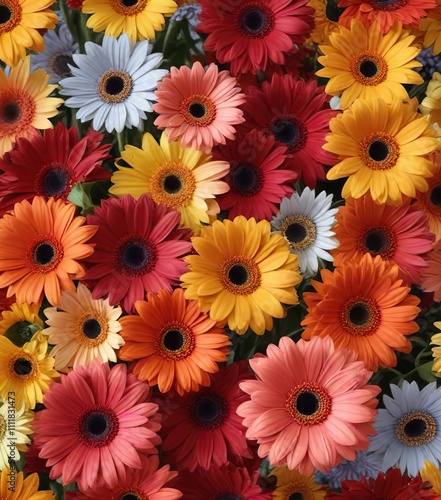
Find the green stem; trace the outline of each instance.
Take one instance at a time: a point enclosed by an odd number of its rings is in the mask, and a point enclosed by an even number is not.
[[[126,141],[125,143],[125,141],[124,132],[120,132],[116,134],[117,136],[117,141],[119,153],[121,154],[124,149]]]

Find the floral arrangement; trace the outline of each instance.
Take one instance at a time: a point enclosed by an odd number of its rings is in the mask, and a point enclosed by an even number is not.
[[[441,0],[39,0],[0,0],[0,496],[2,500],[99,499],[114,500],[206,500],[441,499],[441,84]]]

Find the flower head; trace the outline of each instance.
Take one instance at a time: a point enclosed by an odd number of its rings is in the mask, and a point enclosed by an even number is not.
[[[273,468],[271,472],[270,476],[276,476],[277,480],[277,484],[272,497],[275,500],[288,500],[291,498],[298,498],[312,500],[324,500],[327,492],[327,487],[323,484],[318,484],[314,479],[314,477],[302,475],[298,470],[290,470],[287,466]]]
[[[0,494],[2,499],[7,500],[34,500],[55,500],[55,493],[51,490],[39,490],[39,477],[37,473],[29,475],[24,479],[24,472],[18,472],[15,470],[12,472],[10,467],[6,467],[1,470],[0,483]],[[10,476],[13,475],[15,483],[14,489],[11,490]],[[19,495],[16,494],[20,491]]]
[[[25,302],[22,304],[12,303],[10,309],[2,311],[0,323],[0,335],[4,335],[12,341],[17,346],[22,347],[25,343],[30,341],[32,337],[35,333],[43,328],[43,321],[39,316],[39,306],[36,304],[29,304]]]

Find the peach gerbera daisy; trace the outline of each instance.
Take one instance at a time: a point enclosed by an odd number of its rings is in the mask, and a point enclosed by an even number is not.
[[[191,69],[186,66],[178,68],[172,66],[170,75],[158,83],[156,94],[158,102],[152,107],[159,116],[154,123],[160,130],[164,129],[170,141],[180,140],[183,147],[192,147],[199,150],[204,150],[209,153],[214,144],[226,144],[226,139],[234,139],[235,126],[244,121],[243,113],[239,106],[245,102],[245,96],[237,85],[237,79],[230,76],[228,71],[219,71],[215,64],[210,64],[206,72],[200,62],[195,62]]]

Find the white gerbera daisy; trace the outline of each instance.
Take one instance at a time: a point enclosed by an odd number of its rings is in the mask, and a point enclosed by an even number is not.
[[[152,102],[157,100],[154,91],[158,83],[169,71],[158,68],[161,63],[163,57],[162,53],[151,54],[152,47],[147,40],[141,41],[132,45],[127,34],[123,34],[118,40],[110,36],[104,37],[102,46],[91,42],[85,44],[86,54],[74,54],[73,59],[78,68],[70,66],[73,76],[60,81],[61,88],[60,94],[71,96],[65,103],[68,107],[78,108],[77,118],[85,122],[93,119],[92,128],[97,131],[104,125],[109,134],[113,131],[120,132],[125,128],[139,127],[141,119],[147,119],[145,112],[152,112]]]
[[[34,413],[25,408],[25,406],[17,407],[15,403],[15,398],[11,397],[9,401],[0,402],[0,470],[10,466],[9,460],[19,461],[20,457],[20,452],[25,452],[30,441],[29,437],[32,433],[32,424]]]
[[[49,83],[56,84],[63,78],[71,76],[71,72],[68,65],[73,63],[73,54],[78,53],[79,49],[78,43],[75,42],[64,19],[61,17],[56,30],[49,30],[43,37],[44,41],[44,52],[31,55],[31,72],[39,69],[43,69],[50,75]]]
[[[380,409],[374,425],[377,434],[371,438],[369,451],[382,458],[382,470],[386,471],[389,467],[398,467],[403,472],[414,478],[427,460],[439,468],[441,461],[441,388],[436,388],[436,382],[430,383],[421,390],[415,381],[410,382],[404,381],[401,388],[395,385],[391,385],[392,398],[386,395],[382,398],[386,409]]]
[[[335,233],[331,229],[335,223],[335,216],[337,209],[330,209],[333,196],[322,192],[315,196],[315,191],[306,187],[301,194],[295,193],[289,198],[283,198],[281,202],[280,213],[275,216],[271,223],[273,230],[282,234],[289,244],[292,253],[298,254],[301,272],[305,278],[311,276],[318,272],[319,262],[322,266],[321,260],[330,262],[334,259],[327,251],[338,247],[338,241],[333,237]]]

